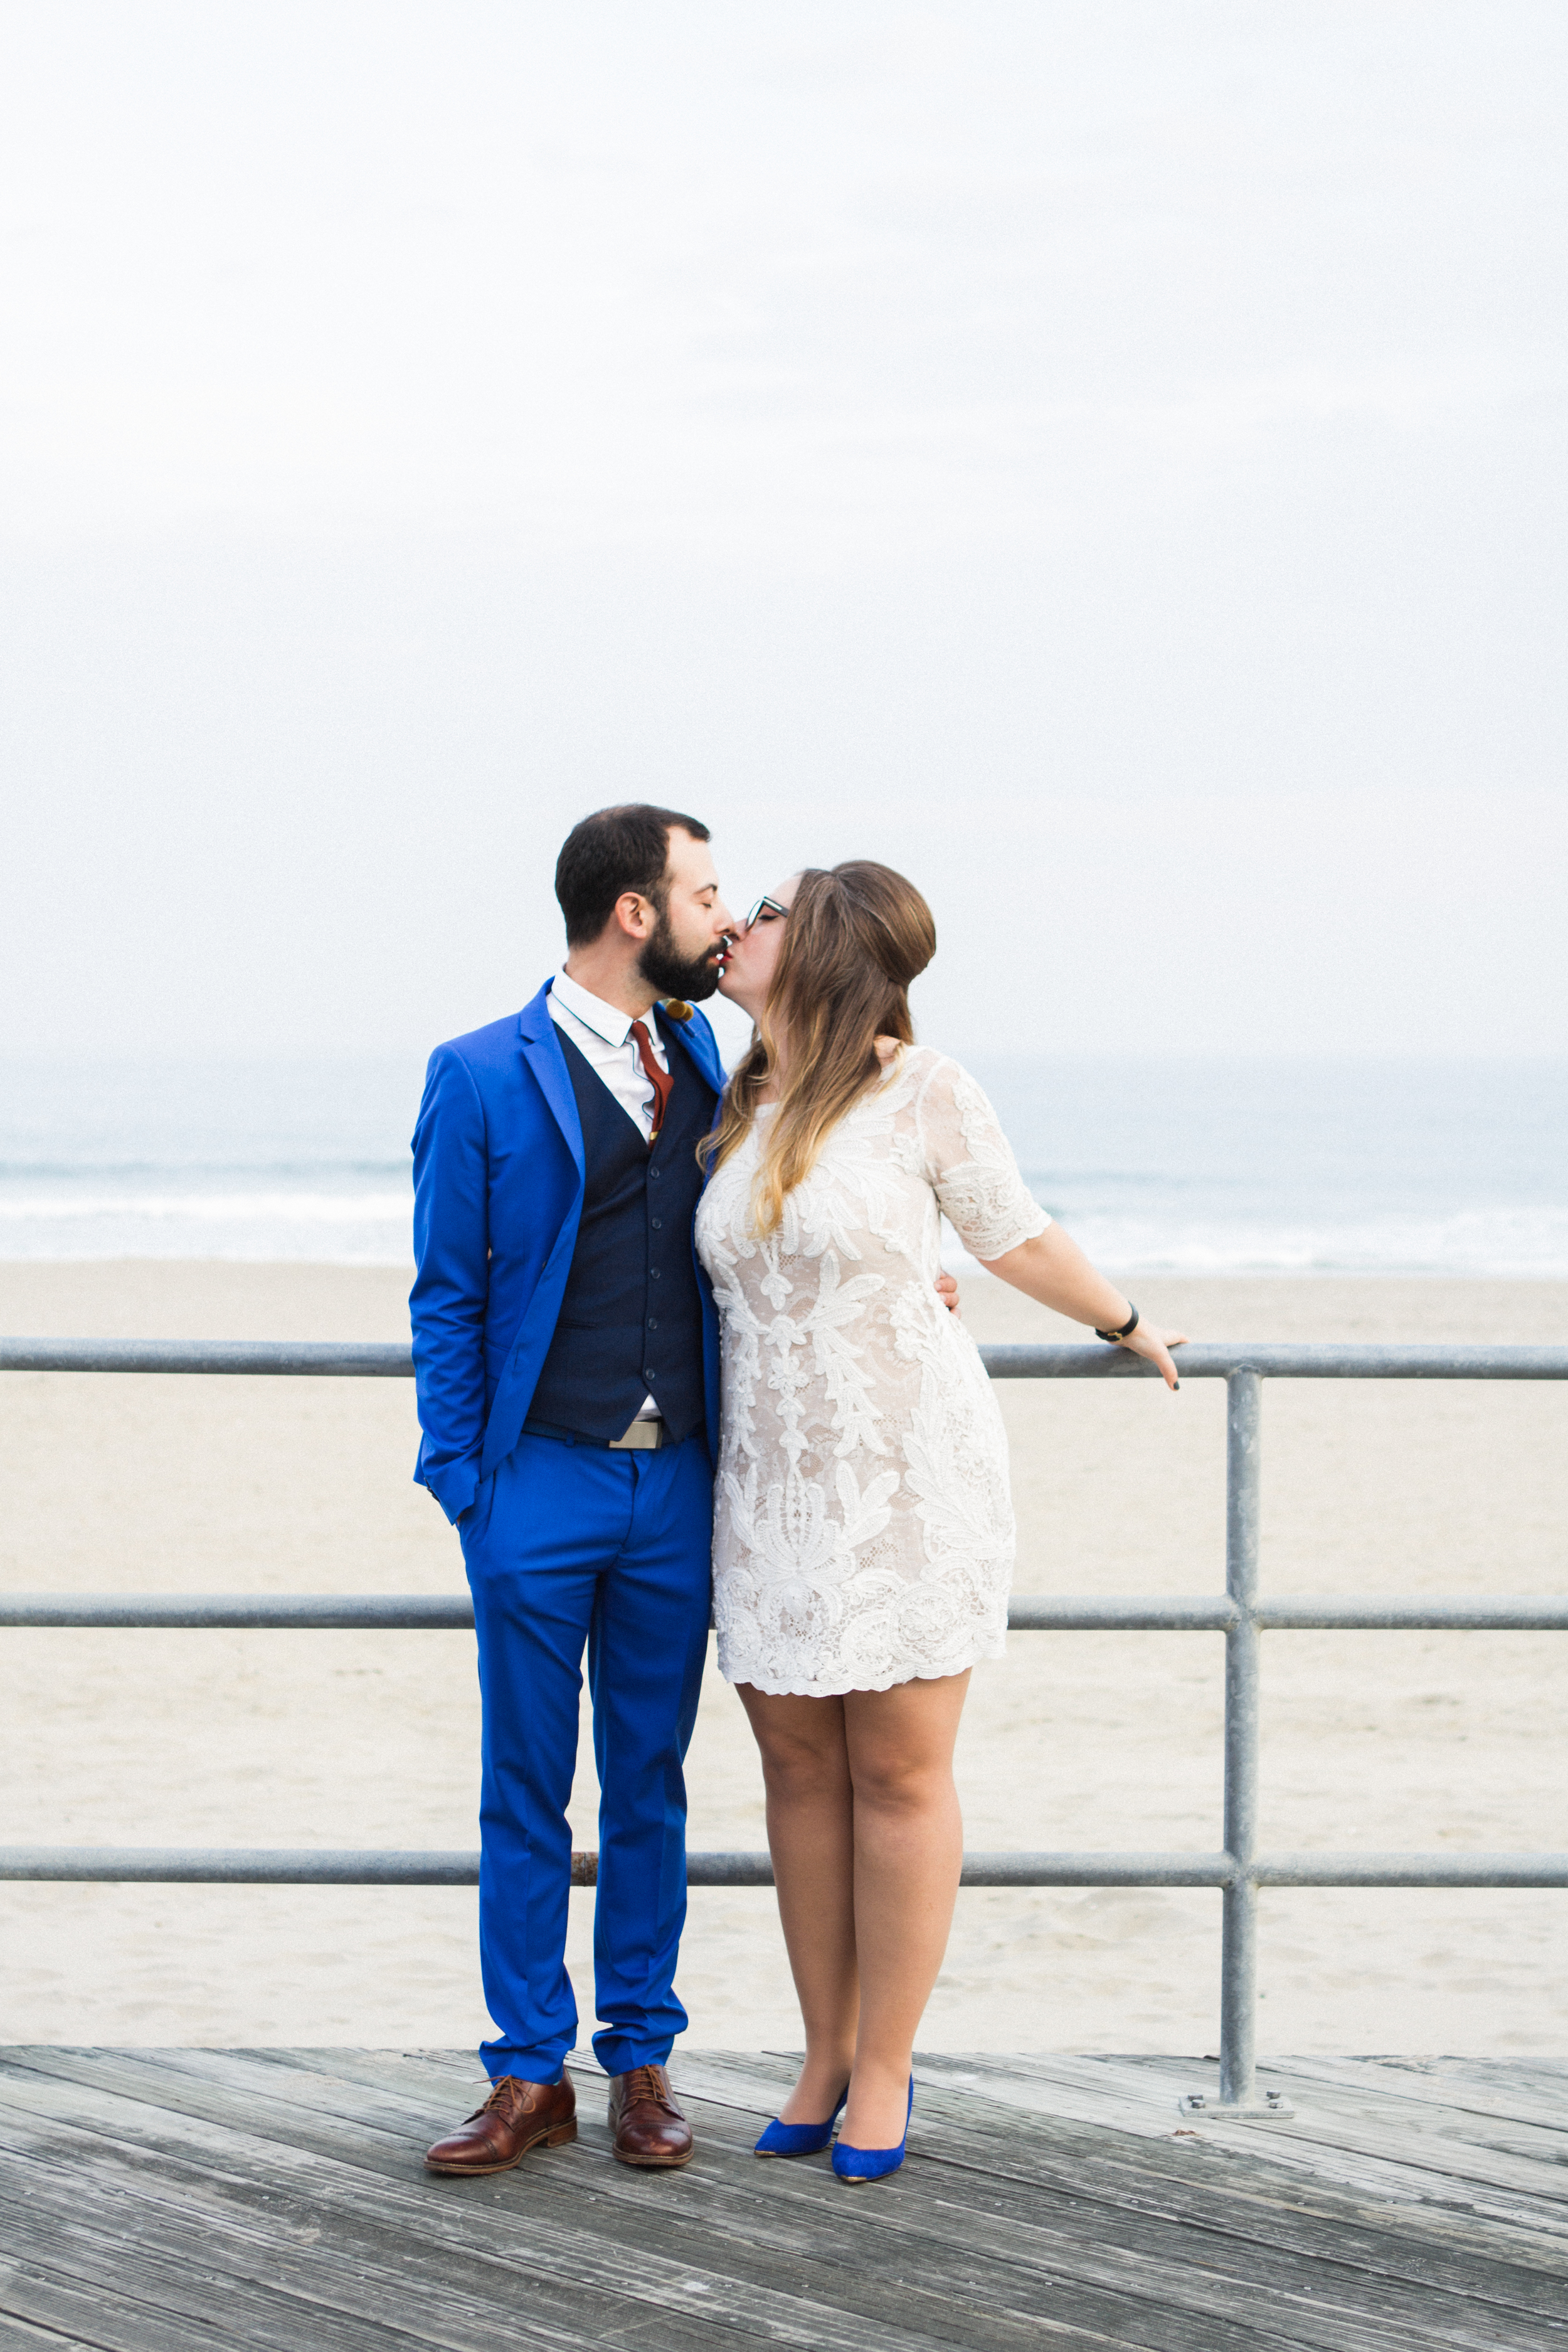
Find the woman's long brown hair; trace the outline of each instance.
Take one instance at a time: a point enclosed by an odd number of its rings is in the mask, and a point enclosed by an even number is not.
[[[810,1173],[829,1133],[883,1073],[874,1041],[880,1035],[915,1042],[907,990],[936,952],[936,927],[926,901],[907,879],[875,861],[851,861],[829,869],[807,868],[800,877],[778,965],[751,1048],[728,1082],[716,1128],[702,1150],[715,1170],[737,1150],[755,1119],[760,1094],[779,1073],[779,1040],[788,1038],[788,1059],[761,1157],[754,1202],[755,1228],[764,1236],[779,1228],[786,1195]]]

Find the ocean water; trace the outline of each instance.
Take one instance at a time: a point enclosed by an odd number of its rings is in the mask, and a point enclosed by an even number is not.
[[[1400,1061],[977,1062],[973,1068],[990,1092],[1037,1195],[1097,1261],[1114,1270],[1188,1274],[1418,1274],[1521,1277],[1568,1276],[1568,1063]]]
[[[1531,1062],[988,1060],[969,1065],[992,1094],[1035,1194],[1108,1269],[1190,1274],[1392,1274],[1568,1278],[1568,1064]],[[402,1265],[410,1261],[409,1137],[422,1084],[421,1055],[330,1061],[0,1063],[0,1258],[193,1257]]]

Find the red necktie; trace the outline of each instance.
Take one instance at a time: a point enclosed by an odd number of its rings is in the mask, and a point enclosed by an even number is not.
[[[653,1050],[648,1028],[642,1020],[634,1019],[631,1023],[631,1033],[636,1043],[642,1067],[655,1091],[653,1126],[649,1139],[651,1144],[657,1139],[674,1085],[673,1076],[660,1066]]]

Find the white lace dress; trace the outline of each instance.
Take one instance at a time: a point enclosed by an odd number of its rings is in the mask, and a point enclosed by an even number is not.
[[[719,1666],[727,1678],[769,1693],[827,1696],[954,1674],[1003,1651],[1015,1543],[1004,1427],[975,1342],[938,1298],[940,1211],[973,1255],[989,1260],[1045,1230],[1051,1220],[1030,1195],[987,1097],[957,1065],[926,1048],[903,1050],[883,1081],[833,1129],[810,1178],[786,1198],[782,1226],[759,1242],[751,1217],[752,1189],[768,1109],[704,1192],[695,1221],[696,1247],[714,1285],[722,1324],[723,1407],[713,1555]]]

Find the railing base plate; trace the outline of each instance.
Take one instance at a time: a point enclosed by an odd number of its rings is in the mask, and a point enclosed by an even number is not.
[[[1216,2095],[1201,2093],[1184,2095],[1177,2103],[1182,2116],[1217,2120],[1291,2119],[1296,2112],[1285,2094],[1270,2092],[1245,2101],[1227,2102]]]

